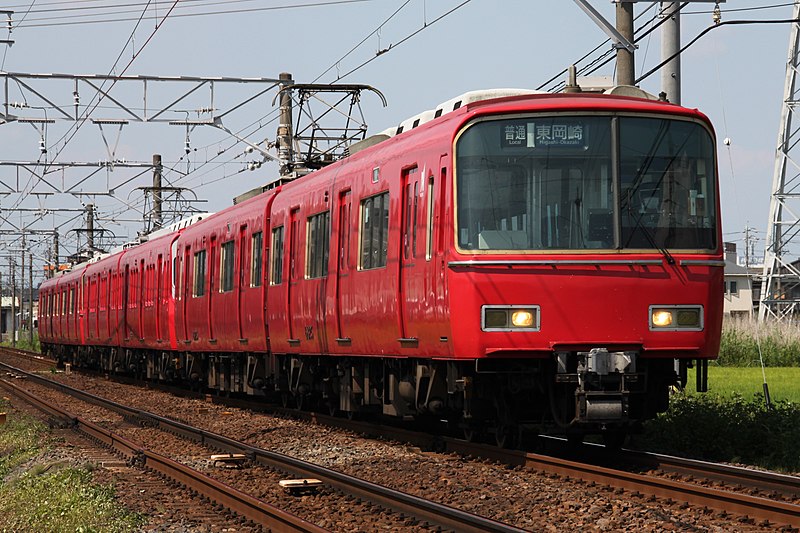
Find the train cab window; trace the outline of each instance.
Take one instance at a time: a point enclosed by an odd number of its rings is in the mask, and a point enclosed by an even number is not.
[[[220,267],[220,292],[228,292],[233,290],[234,284],[235,246],[235,242],[232,240],[221,244]]]
[[[263,239],[262,232],[259,231],[253,234],[251,238],[251,257],[250,280],[250,287],[257,287],[261,286],[262,270],[262,253]]]
[[[202,250],[195,253],[194,256],[193,284],[192,293],[193,297],[199,297],[204,296],[205,292],[206,255],[206,250]]]
[[[307,223],[306,276],[308,279],[323,277],[327,275],[328,265],[330,233],[329,229],[330,225],[330,212],[325,212],[309,217]]]
[[[360,269],[364,270],[382,267],[386,266],[388,251],[389,194],[385,192],[362,200],[361,204]]]
[[[271,245],[272,253],[272,259],[270,265],[270,283],[273,285],[279,285],[282,281],[284,248],[284,230],[283,226],[272,229],[272,241]]]
[[[703,125],[687,120],[654,117],[612,116],[600,114],[535,116],[474,122],[459,135],[456,146],[456,235],[458,248],[465,251],[517,251],[609,249],[714,249],[717,222],[715,213],[713,140]]]

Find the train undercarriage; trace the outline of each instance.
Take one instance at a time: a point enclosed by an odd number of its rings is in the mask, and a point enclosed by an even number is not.
[[[551,358],[457,360],[453,361],[406,358],[331,357],[245,353],[196,354],[183,352],[49,345],[42,348],[62,363],[112,374],[124,374],[147,380],[177,384],[222,395],[260,396],[300,409],[321,410],[350,417],[386,416],[398,419],[443,422],[469,440],[493,440],[498,446],[515,446],[525,432],[557,434],[578,442],[587,434],[601,434],[608,445],[618,446],[646,420],[667,409],[671,386],[685,386],[687,368],[693,361],[642,357],[636,352],[610,352],[602,347],[585,352],[555,352]]]

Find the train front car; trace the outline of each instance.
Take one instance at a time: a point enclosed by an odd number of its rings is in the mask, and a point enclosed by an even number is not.
[[[532,96],[475,105],[454,139],[454,249],[448,265],[454,357],[465,360],[454,382],[463,390],[466,433],[492,425],[501,445],[528,422],[548,421],[558,432],[579,439],[587,433],[600,433],[615,442],[667,407],[670,386],[685,383],[687,366],[716,357],[719,346],[722,309],[723,269],[714,137],[711,125],[701,113],[661,102],[619,96]]]

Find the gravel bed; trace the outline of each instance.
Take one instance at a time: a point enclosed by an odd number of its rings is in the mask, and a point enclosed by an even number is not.
[[[212,404],[201,400],[181,398],[157,391],[139,388],[77,374],[57,376],[59,380],[81,389],[172,418],[270,450],[300,458],[428,499],[440,502],[533,531],[563,531],[571,529],[602,531],[627,530],[659,531],[680,530],[709,531],[755,531],[774,530],[774,526],[758,524],[740,516],[655,499],[601,486],[591,486],[581,481],[449,454],[428,453],[407,445],[364,438],[346,431]]]
[[[386,509],[376,509],[371,505],[343,495],[325,486],[313,494],[299,495],[288,494],[277,484],[280,480],[289,478],[286,474],[258,464],[248,463],[240,468],[231,468],[211,460],[211,456],[217,452],[203,445],[183,439],[159,429],[132,425],[117,414],[104,408],[71,397],[35,383],[25,382],[20,385],[49,402],[57,402],[59,406],[71,413],[93,422],[151,450],[204,473],[231,486],[326,529],[333,531],[431,531],[430,527]],[[128,403],[124,397],[115,400],[121,403]]]

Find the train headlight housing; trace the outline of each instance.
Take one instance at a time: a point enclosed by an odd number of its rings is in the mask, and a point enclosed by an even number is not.
[[[703,331],[703,306],[682,306],[671,305],[669,306],[651,306],[649,309],[649,322],[650,330],[655,331]]]
[[[540,327],[540,317],[539,306],[531,305],[484,305],[481,311],[481,326],[483,331],[539,331]]]

